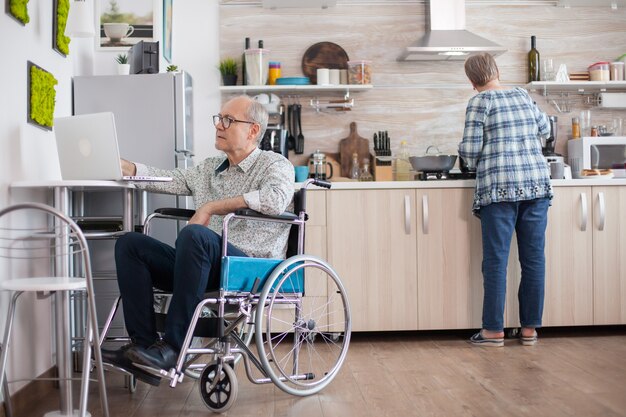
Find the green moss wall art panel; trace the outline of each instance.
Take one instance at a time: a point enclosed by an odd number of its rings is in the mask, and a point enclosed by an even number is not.
[[[6,0],[6,13],[11,16],[23,25],[26,25],[30,20],[28,13],[27,6],[29,0]]]
[[[71,39],[65,35],[65,30],[70,7],[69,0],[54,0],[53,19],[53,26],[52,24],[53,32],[52,41],[54,50],[66,57],[69,53],[69,46]]]
[[[27,90],[28,94],[27,101],[28,105],[27,114],[27,118],[28,122],[46,130],[52,130],[54,113],[56,92],[55,87],[58,83],[57,79],[50,73],[33,63],[28,61],[27,69],[28,73],[28,86]]]

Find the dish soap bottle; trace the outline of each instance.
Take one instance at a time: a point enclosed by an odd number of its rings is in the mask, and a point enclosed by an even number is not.
[[[353,179],[358,180],[359,178],[360,172],[358,160],[358,154],[353,152],[352,157],[352,162],[350,172],[350,178]]]
[[[409,154],[406,141],[401,141],[400,148],[397,156],[395,161],[396,165],[396,181],[407,181],[411,180],[410,175],[411,168],[411,164],[409,158]]]

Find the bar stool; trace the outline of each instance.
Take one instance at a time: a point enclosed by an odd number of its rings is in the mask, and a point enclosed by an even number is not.
[[[93,349],[102,411],[105,417],[109,416],[105,382],[100,349],[97,342],[99,338],[90,259],[87,242],[81,230],[74,221],[59,211],[47,205],[36,203],[24,203],[10,206],[0,211],[0,258],[4,258],[11,277],[0,282],[0,290],[10,291],[11,295],[0,359],[0,387],[5,386],[7,359],[17,300],[25,292],[35,292],[40,297],[55,294],[57,364],[59,371],[59,383],[61,402],[60,410],[46,414],[52,416],[88,416],[87,403],[92,348]],[[71,291],[87,291],[87,327],[83,344],[83,357],[79,411],[77,415],[72,405],[71,378],[71,351],[69,329],[69,297]]]

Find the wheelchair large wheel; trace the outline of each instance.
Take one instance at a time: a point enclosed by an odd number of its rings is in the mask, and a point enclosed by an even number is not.
[[[320,391],[334,379],[345,359],[350,339],[351,327],[350,312],[347,294],[335,271],[324,261],[316,257],[308,255],[297,255],[286,260],[276,267],[268,279],[259,298],[255,327],[255,338],[260,360],[269,377],[282,390],[292,395],[303,396],[314,394]],[[294,294],[292,289],[298,286],[297,282],[304,273],[305,293]]]
[[[200,375],[199,388],[202,399],[207,408],[214,412],[220,413],[225,412],[233,405],[236,400],[238,393],[238,385],[235,372],[228,364],[224,363],[218,376],[218,366],[217,362],[212,362],[203,369]]]

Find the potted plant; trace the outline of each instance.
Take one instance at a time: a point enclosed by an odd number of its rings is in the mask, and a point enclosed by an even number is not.
[[[115,59],[118,64],[118,74],[121,75],[126,75],[130,74],[130,65],[128,62],[128,58],[127,54],[118,54]]]
[[[179,70],[177,65],[168,65],[166,69],[167,72],[178,72]]]
[[[226,58],[221,61],[220,60],[219,69],[222,77],[223,85],[227,86],[230,85],[236,85],[237,81],[237,62],[232,58]]]

